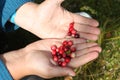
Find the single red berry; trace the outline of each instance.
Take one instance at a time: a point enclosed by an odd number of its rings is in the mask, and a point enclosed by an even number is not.
[[[60,50],[64,50],[64,46],[60,46],[59,49]]]
[[[56,51],[54,51],[56,50],[52,51],[52,55],[56,55]]]
[[[73,45],[73,41],[71,39],[69,42],[68,40],[68,45],[71,46]]]
[[[64,61],[64,63],[63,61],[61,66],[64,67],[68,64]]]
[[[59,54],[63,54],[64,52],[64,50],[60,50],[59,53]]]
[[[65,52],[69,50],[68,46],[67,48],[66,46],[64,49]]]
[[[58,61],[58,57],[57,56],[53,56],[53,59],[56,63]]]
[[[74,22],[70,23],[69,25],[70,29],[72,27],[74,27]]]
[[[55,51],[57,48],[57,46],[56,45],[52,45],[51,48],[51,50]]]
[[[68,45],[68,43],[69,42],[65,41],[62,43],[64,46]]]
[[[66,63],[69,63],[71,59],[70,57],[66,57],[65,60]]]
[[[68,31],[67,36],[71,36],[72,34],[73,33],[69,32]]]
[[[71,47],[70,51],[71,49],[71,52],[75,52],[76,50],[76,48],[75,47]]]
[[[56,52],[59,52],[59,48],[58,49],[57,47]]]
[[[69,32],[73,32],[71,31],[74,30],[73,26],[72,28],[71,26],[69,29]]]
[[[56,56],[59,56],[60,55],[59,52],[56,52]]]
[[[79,34],[75,34],[74,37],[75,38],[80,38],[80,35]]]
[[[77,32],[74,28],[71,32],[71,33],[75,35]]]
[[[62,66],[62,62],[60,60],[58,63],[59,66]]]

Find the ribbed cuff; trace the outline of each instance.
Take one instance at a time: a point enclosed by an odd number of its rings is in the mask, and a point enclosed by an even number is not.
[[[27,2],[31,2],[33,0],[6,0],[6,1],[3,8],[2,13],[2,26],[5,31],[6,31],[5,28],[6,26],[5,25],[10,18],[16,11],[18,8]],[[10,28],[12,26],[10,25],[9,25]],[[14,27],[16,25],[12,25]],[[8,27],[9,26],[7,26],[7,27]],[[14,29],[14,28],[13,27],[13,29]]]
[[[0,61],[0,80],[13,80],[12,76],[10,74],[5,65],[2,61],[1,59]]]

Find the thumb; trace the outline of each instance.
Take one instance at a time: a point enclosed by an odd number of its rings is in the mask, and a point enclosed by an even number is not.
[[[75,72],[70,68],[66,67],[53,66],[52,67],[52,71],[50,72],[51,74],[51,76],[56,77],[66,76],[70,75],[71,76],[75,76]]]

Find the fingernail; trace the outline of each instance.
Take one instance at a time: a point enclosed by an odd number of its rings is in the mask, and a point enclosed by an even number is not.
[[[94,26],[99,26],[99,22],[97,21],[95,21],[94,24]]]
[[[69,76],[75,76],[75,73],[69,73]]]

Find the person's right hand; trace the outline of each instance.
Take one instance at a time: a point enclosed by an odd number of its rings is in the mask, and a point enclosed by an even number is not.
[[[38,5],[39,4],[31,3],[32,2],[27,3],[22,6],[17,10],[17,14],[15,20],[16,24],[25,29],[31,32],[39,37],[44,39],[47,38],[65,38],[67,35],[69,27],[69,24],[73,22],[75,23],[74,27],[78,32],[78,33],[82,39],[83,38],[90,40],[97,40],[100,33],[100,29],[98,28],[97,28],[99,24],[96,20],[84,17],[74,13],[68,11],[61,6],[61,3],[65,0],[43,0],[45,1],[40,4]]]

